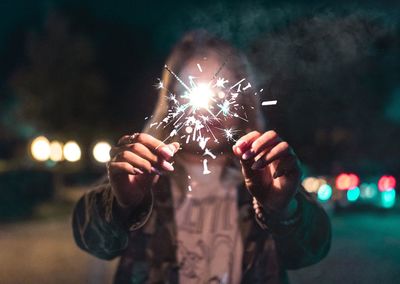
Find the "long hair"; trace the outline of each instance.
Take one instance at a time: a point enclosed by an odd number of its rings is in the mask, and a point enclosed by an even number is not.
[[[179,74],[186,62],[195,57],[205,57],[211,52],[215,52],[221,59],[224,65],[223,68],[227,68],[231,70],[237,81],[245,77],[254,87],[254,77],[247,57],[225,41],[212,35],[204,30],[197,30],[188,33],[174,46],[166,62],[170,69]],[[164,88],[160,89],[158,100],[152,116],[148,121],[144,128],[143,132],[147,133],[158,139],[163,140],[168,137],[172,130],[172,126],[162,127],[151,127],[152,123],[162,121],[168,114],[169,105],[168,98],[168,90],[173,90],[177,80],[166,70],[164,70],[161,77]],[[263,131],[265,128],[265,122],[260,109],[260,104],[258,96],[250,95],[238,96],[242,105],[255,107],[247,115],[248,122],[241,121],[238,128],[246,133],[253,130]],[[179,159],[174,164],[175,170],[175,179],[180,187],[184,186],[185,176],[184,166],[179,164]],[[227,159],[228,166],[224,168],[223,175],[226,173],[226,169],[230,168],[234,168],[237,172],[239,168],[237,164],[232,163],[232,159]]]

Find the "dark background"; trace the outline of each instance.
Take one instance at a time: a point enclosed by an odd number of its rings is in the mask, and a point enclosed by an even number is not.
[[[228,40],[248,54],[257,72],[259,86],[265,89],[263,98],[278,99],[278,106],[264,108],[270,127],[275,129],[291,143],[306,166],[316,173],[334,174],[342,170],[356,170],[362,174],[398,173],[400,169],[399,133],[400,117],[400,81],[399,8],[395,1],[326,2],[316,1],[249,1],[155,2],[139,1],[4,1],[0,5],[0,96],[2,157],[12,155],[6,150],[19,141],[44,133],[53,138],[73,138],[87,144],[98,138],[107,138],[114,141],[123,134],[140,130],[146,116],[152,112],[157,93],[153,86],[172,45],[187,31],[197,28],[204,28]]]
[[[90,152],[94,142],[101,140],[114,142],[122,135],[140,131],[147,116],[151,115],[158,92],[154,86],[172,46],[188,30],[203,28],[229,41],[248,55],[256,71],[257,88],[263,88],[262,99],[269,100],[278,99],[278,106],[262,107],[269,127],[274,129],[292,145],[302,161],[305,176],[324,175],[332,185],[334,176],[342,172],[355,172],[363,181],[389,173],[400,181],[400,4],[396,1],[162,1],[17,0],[0,2],[0,248],[0,267],[4,268],[0,275],[0,282],[13,283],[110,283],[116,262],[105,263],[78,250],[72,239],[70,223],[71,210],[77,199],[90,188],[90,184],[105,172],[104,165],[94,162]],[[399,204],[390,210],[358,209],[332,214],[333,238],[331,253],[321,263],[289,274],[293,283],[397,283],[399,278],[400,246]],[[29,142],[41,134],[52,140],[77,140],[83,151],[82,161],[75,163],[36,162],[29,156]],[[333,213],[332,203],[325,204],[328,212]]]

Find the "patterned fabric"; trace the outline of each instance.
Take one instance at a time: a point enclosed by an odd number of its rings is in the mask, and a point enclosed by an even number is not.
[[[115,277],[115,283],[179,283],[177,252],[176,228],[172,196],[169,179],[164,177],[160,179],[153,191],[154,204],[145,204],[136,209],[128,225],[120,222],[115,208],[116,202],[107,180],[93,190],[85,194],[77,203],[73,213],[73,232],[76,243],[80,248],[97,257],[108,260],[121,256],[119,265]],[[301,203],[298,221],[289,225],[275,226],[271,229],[265,229],[256,219],[252,205],[252,198],[242,185],[238,190],[239,227],[241,232],[243,243],[242,270],[242,283],[287,283],[288,279],[285,270],[301,268],[315,263],[322,259],[329,251],[331,239],[331,228],[329,219],[325,212],[311,196],[303,190],[297,192],[296,199]]]

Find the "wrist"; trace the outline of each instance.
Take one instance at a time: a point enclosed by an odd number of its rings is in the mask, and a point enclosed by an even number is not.
[[[135,202],[129,203],[120,204],[116,198],[114,198],[114,203],[113,208],[115,219],[119,224],[125,228],[129,229],[140,226],[143,222],[148,216],[153,206],[153,195],[151,190],[148,190],[146,194],[139,200],[136,199]]]
[[[280,235],[284,235],[288,234],[297,227],[302,215],[302,205],[300,201],[298,201],[296,195],[283,210],[276,211],[272,211],[265,207],[261,204],[253,197],[253,206],[255,210],[256,219],[261,228],[268,230],[276,234]]]

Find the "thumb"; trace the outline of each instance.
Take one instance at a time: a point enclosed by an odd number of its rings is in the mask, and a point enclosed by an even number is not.
[[[261,187],[262,185],[262,179],[265,169],[257,169],[255,170],[251,168],[252,164],[254,163],[254,159],[250,159],[246,160],[241,159],[240,162],[242,166],[242,172],[247,189],[254,195],[256,189]]]
[[[180,144],[177,142],[173,142],[169,144],[168,143],[168,147],[172,150],[174,154],[180,149]]]

